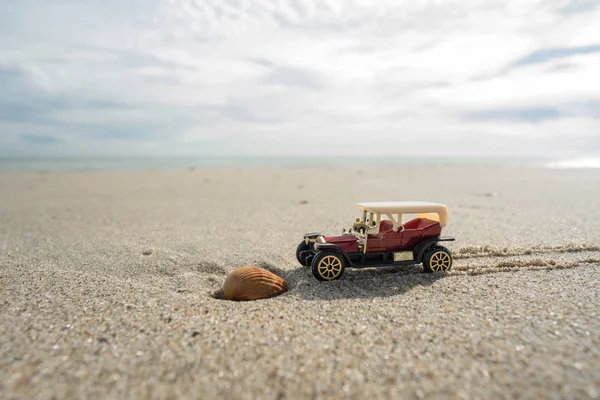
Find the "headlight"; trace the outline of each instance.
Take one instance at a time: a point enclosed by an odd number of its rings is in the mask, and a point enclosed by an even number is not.
[[[326,242],[326,241],[323,235],[319,235],[315,240],[314,247],[315,251],[319,250],[317,248],[319,244],[325,244]]]

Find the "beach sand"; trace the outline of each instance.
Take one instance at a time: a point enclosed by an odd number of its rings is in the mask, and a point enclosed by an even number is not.
[[[507,398],[599,398],[600,392],[600,175],[596,170],[549,170],[525,167],[434,166],[348,167],[169,171],[0,173],[0,398],[305,398],[324,397],[375,398],[396,397]],[[295,261],[294,250],[305,232],[337,234],[357,216],[356,201],[422,200],[446,203],[451,211],[445,233],[458,239],[449,246],[457,256],[452,273],[424,274],[421,266],[393,269],[347,270],[342,280],[321,283]],[[286,278],[291,290],[279,297],[249,302],[232,302],[214,298],[229,271],[244,265],[260,265]]]

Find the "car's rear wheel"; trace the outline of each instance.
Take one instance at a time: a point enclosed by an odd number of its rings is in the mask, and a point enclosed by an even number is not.
[[[309,250],[309,245],[304,242],[306,241],[302,241],[297,247],[296,252],[296,257],[299,263],[304,266],[308,266],[307,262],[306,261],[307,256],[305,253],[303,256],[302,252]]]
[[[436,245],[428,249],[425,254],[423,260],[424,271],[429,273],[433,272],[437,272],[441,271],[446,272],[450,270],[452,266],[452,257],[451,253],[448,249],[442,246]]]
[[[331,252],[318,252],[312,261],[312,273],[315,278],[322,281],[329,281],[339,279],[343,274],[345,267],[343,258],[339,254]]]

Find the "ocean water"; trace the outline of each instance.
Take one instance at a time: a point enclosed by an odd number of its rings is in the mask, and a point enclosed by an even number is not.
[[[40,157],[0,158],[0,171],[76,171],[99,170],[176,170],[210,168],[224,169],[239,168],[280,167],[312,167],[335,166],[404,165],[418,166],[447,165],[526,165],[550,168],[600,168],[600,158],[586,158],[570,160],[559,160],[520,158],[460,157],[367,157],[294,157],[272,156],[256,157],[240,156],[214,157],[201,156],[197,157],[69,157],[65,158],[49,157]]]

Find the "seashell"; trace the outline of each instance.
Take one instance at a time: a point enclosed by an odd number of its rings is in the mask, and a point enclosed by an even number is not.
[[[223,290],[225,298],[229,300],[255,300],[273,296],[284,292],[288,290],[288,286],[284,279],[262,268],[254,266],[245,266],[237,269],[230,273],[225,280]]]

